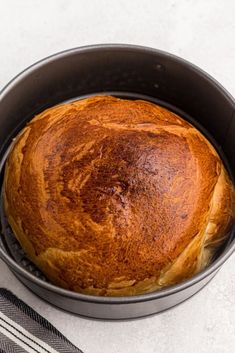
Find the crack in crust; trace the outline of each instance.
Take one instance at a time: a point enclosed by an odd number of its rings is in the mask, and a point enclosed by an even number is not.
[[[201,133],[190,124],[166,109],[145,101],[129,101],[106,96],[98,96],[48,109],[34,118],[16,137],[6,165],[4,203],[9,222],[17,238],[32,261],[56,284],[75,291],[97,295],[134,295],[152,291],[188,278],[206,266],[215,250],[223,240],[233,217],[234,190],[220,158],[212,146]]]

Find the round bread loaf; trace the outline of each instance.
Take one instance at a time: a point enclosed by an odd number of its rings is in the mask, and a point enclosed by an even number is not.
[[[4,201],[6,214],[15,235],[28,256],[53,283],[68,289],[87,294],[112,296],[133,295],[149,292],[182,281],[196,273],[206,266],[215,250],[225,237],[232,217],[233,187],[220,158],[213,147],[198,130],[178,116],[164,108],[142,100],[125,100],[107,96],[98,96],[53,107],[36,116],[16,137],[6,165]]]

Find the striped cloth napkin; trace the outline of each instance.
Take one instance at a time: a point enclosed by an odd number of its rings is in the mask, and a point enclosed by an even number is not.
[[[27,352],[34,353],[82,353],[82,351],[77,348],[62,335],[57,329],[25,303],[19,299],[9,291],[3,288],[0,288],[0,353],[23,353]]]

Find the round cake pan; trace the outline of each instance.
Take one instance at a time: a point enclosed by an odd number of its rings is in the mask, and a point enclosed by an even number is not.
[[[0,92],[0,167],[1,171],[0,182],[1,188],[3,182],[4,164],[12,139],[17,133],[33,116],[46,108],[62,102],[73,100],[96,94],[108,94],[133,99],[140,98],[156,102],[177,112],[185,118],[193,122],[212,142],[221,156],[232,178],[235,173],[235,101],[223,87],[203,71],[190,63],[180,58],[158,50],[138,46],[109,44],[111,45],[98,45],[76,48],[53,55],[31,66],[16,77]],[[217,254],[210,265],[203,271],[185,282],[152,293],[130,297],[101,297],[79,294],[50,284],[28,259],[15,239],[5,217],[3,208],[1,205],[1,223],[0,256],[19,280],[40,297],[58,307],[74,313],[89,317],[107,319],[124,319],[141,317],[165,310],[182,302],[197,292],[209,282],[232,253],[235,247],[235,231],[234,223],[226,243]]]

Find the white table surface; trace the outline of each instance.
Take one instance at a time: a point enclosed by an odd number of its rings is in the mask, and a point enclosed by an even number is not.
[[[12,77],[32,63],[48,55],[65,49],[88,44],[101,43],[130,43],[156,47],[184,57],[204,69],[219,81],[235,96],[235,1],[191,0],[166,1],[154,0],[121,0],[117,1],[93,0],[0,0],[0,89],[4,86]],[[0,285],[11,290],[49,320],[67,337],[87,353],[192,353],[235,353],[235,284],[234,255],[227,262],[213,281],[197,295],[176,308],[152,317],[128,322],[107,322],[84,319],[56,309],[38,298],[28,290],[13,276],[4,263],[0,262]]]

